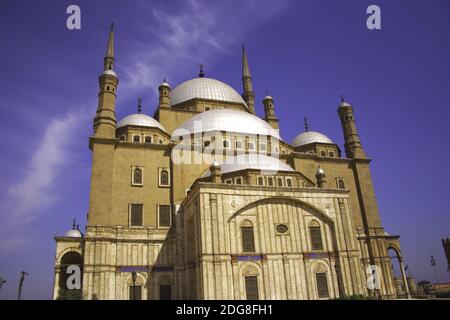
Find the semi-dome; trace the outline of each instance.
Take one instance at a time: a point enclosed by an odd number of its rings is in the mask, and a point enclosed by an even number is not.
[[[243,154],[235,156],[228,157],[224,160],[218,161],[220,165],[221,169],[221,173],[224,174],[247,169],[252,169],[261,170],[261,172],[268,172],[272,173],[282,171],[287,171],[291,172],[295,171],[293,168],[284,162],[277,158],[269,156],[262,154],[250,153],[248,154]],[[203,177],[208,177],[212,173],[208,170],[204,173]]]
[[[323,143],[334,144],[334,142],[326,136],[324,134],[314,131],[305,131],[297,136],[293,141],[292,146],[297,147],[305,145],[312,143]]]
[[[243,104],[244,106],[248,108],[245,102],[239,93],[235,91],[232,87],[225,83],[215,79],[203,77],[199,77],[184,82],[173,89],[170,93],[171,105],[175,105],[191,99],[198,98],[220,101],[230,102]]]
[[[82,236],[81,232],[77,229],[72,229],[70,230],[65,233],[65,237],[70,237],[81,238]]]
[[[223,131],[253,135],[259,135],[270,136],[276,139],[281,140],[279,133],[266,122],[260,118],[247,112],[233,109],[214,109],[200,113],[192,117],[175,130],[172,135],[172,140],[177,140],[180,136],[184,136],[190,134],[205,132]]]
[[[161,129],[161,130],[166,132],[166,130],[158,121],[151,117],[147,115],[137,113],[139,114],[134,114],[127,116],[121,120],[117,123],[117,128],[123,127],[129,125],[148,127],[156,127]]]

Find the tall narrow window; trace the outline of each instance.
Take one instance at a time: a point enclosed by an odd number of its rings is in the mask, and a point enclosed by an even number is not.
[[[141,204],[131,204],[130,221],[130,226],[142,226],[143,224],[143,216],[142,218],[143,212],[143,205]]]
[[[243,252],[255,252],[254,236],[253,227],[245,226],[241,228],[242,242]]]
[[[159,205],[159,226],[162,227],[170,227],[171,225],[171,213],[170,206],[168,205]]]
[[[168,170],[164,169],[160,171],[160,185],[163,186],[169,186],[169,174]]]
[[[162,284],[164,285],[160,285],[160,300],[172,300],[172,290],[171,285],[167,284]]]
[[[279,178],[277,179],[278,187],[282,187],[283,183],[282,182],[282,178]]]
[[[223,148],[230,148],[230,141],[228,140],[223,140]]]
[[[142,185],[143,181],[143,179],[142,170],[138,168],[135,168],[133,172],[133,184],[136,185]]]
[[[288,187],[292,187],[292,180],[290,179],[286,179],[286,183]]]
[[[140,286],[130,286],[129,289],[129,299],[132,300],[141,300],[142,298],[142,287]]]
[[[269,186],[273,186],[273,179],[272,178],[268,178],[268,184]]]
[[[341,179],[339,179],[338,182],[338,188],[341,189],[345,189],[345,184],[343,180]]]
[[[312,250],[323,250],[323,246],[322,241],[320,226],[310,226],[309,228],[310,232],[311,244]]]
[[[316,277],[318,296],[320,298],[328,298],[329,296],[328,286],[327,282],[327,278],[326,273],[316,273]]]
[[[258,185],[262,186],[263,184],[263,178],[262,177],[258,177]]]
[[[257,300],[259,299],[258,292],[258,287],[257,276],[245,276],[245,283],[246,299],[249,300]]]

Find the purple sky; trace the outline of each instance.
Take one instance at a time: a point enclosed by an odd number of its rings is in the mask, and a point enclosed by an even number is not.
[[[346,0],[342,1],[213,1],[167,1],[55,1],[1,0],[0,5],[0,132],[1,138],[0,177],[0,275],[8,280],[0,291],[0,299],[15,298],[20,270],[31,273],[24,284],[23,298],[49,299],[53,283],[54,232],[61,234],[70,228],[72,217],[76,217],[84,227],[87,214],[91,158],[88,142],[97,101],[97,78],[102,69],[108,26],[112,20],[116,25],[116,70],[120,78],[117,107],[118,119],[136,111],[136,100],[140,95],[144,100],[144,112],[153,114],[157,101],[157,86],[165,75],[172,87],[196,75],[198,64],[203,63],[208,76],[227,82],[241,93],[241,41],[246,43],[258,103],[257,112],[262,115],[261,100],[267,88],[274,99],[283,139],[290,142],[303,128],[303,116],[309,117],[311,129],[323,132],[342,147],[343,139],[337,112],[338,98],[342,92],[355,109],[357,124],[363,144],[369,156],[373,158],[372,173],[384,228],[391,234],[400,234],[405,261],[416,280],[436,280],[429,262],[430,254],[435,255],[440,281],[449,281],[441,238],[450,236],[450,215],[446,205],[449,194],[450,171],[448,166],[450,129],[448,125],[450,93],[450,4],[449,0],[417,1]],[[382,30],[369,31],[366,27],[366,7],[371,4],[380,5],[382,12]],[[70,31],[66,28],[66,7],[78,3],[82,12],[82,30]]]

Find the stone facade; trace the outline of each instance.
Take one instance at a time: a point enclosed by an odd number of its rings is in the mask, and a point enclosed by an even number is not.
[[[293,170],[267,173],[251,167],[222,173],[220,166],[209,163],[177,164],[173,158],[173,149],[184,142],[192,149],[186,152],[192,157],[202,155],[205,149],[203,135],[200,143],[171,139],[172,132],[187,120],[200,113],[223,108],[254,114],[254,95],[247,57],[243,51],[243,103],[196,97],[173,106],[170,102],[171,89],[165,81],[159,88],[159,104],[154,116],[165,129],[131,123],[121,127],[116,127],[115,102],[119,82],[114,70],[113,30],[111,29],[103,73],[100,77],[99,103],[94,123],[94,133],[89,142],[93,157],[88,219],[85,234],[56,236],[56,249],[54,299],[65,289],[60,280],[67,264],[63,258],[69,253],[77,253],[82,259],[82,299],[128,299],[138,291],[141,299],[245,299],[250,297],[262,299],[325,299],[357,294],[373,294],[385,298],[395,298],[396,288],[388,250],[393,249],[401,257],[398,236],[387,235],[382,226],[373,187],[368,159],[357,134],[352,106],[344,101],[339,105],[338,112],[344,132],[346,157],[342,157],[339,147],[333,143],[314,142],[298,147],[270,137],[262,144],[260,135],[253,145],[248,134],[220,132],[229,142],[214,152],[225,158],[238,154],[259,153],[278,158]],[[275,130],[280,129],[273,98],[267,95],[264,99],[265,119]],[[380,288],[371,291],[367,287],[367,268],[372,265],[379,269]]]

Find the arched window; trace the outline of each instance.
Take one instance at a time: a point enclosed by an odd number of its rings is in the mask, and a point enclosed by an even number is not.
[[[292,180],[290,179],[286,179],[286,182],[288,187],[292,187]]]
[[[140,136],[138,135],[134,135],[133,138],[133,142],[138,143],[140,142]]]
[[[312,250],[323,250],[323,245],[322,241],[320,225],[317,221],[312,221],[309,226],[311,245]]]
[[[241,226],[241,230],[242,244],[243,252],[255,252],[254,233],[253,226],[251,222],[249,221],[245,221]]]
[[[229,148],[230,146],[230,141],[228,140],[223,140],[223,148]]]
[[[277,180],[278,184],[278,187],[282,187],[283,183],[282,182],[282,178],[278,178]]]
[[[169,184],[169,174],[167,170],[164,169],[160,171],[160,185],[164,186],[168,186]]]
[[[145,143],[152,143],[152,137],[150,136],[146,136],[145,139]]]
[[[142,170],[138,168],[135,168],[133,172],[133,184],[138,185],[142,185],[143,176],[142,175]]]
[[[343,180],[341,179],[339,179],[338,182],[338,189],[345,189],[345,184]]]
[[[268,178],[268,184],[269,186],[273,186],[273,179],[272,178]]]
[[[263,178],[262,177],[258,177],[258,185],[262,186],[263,184]]]

